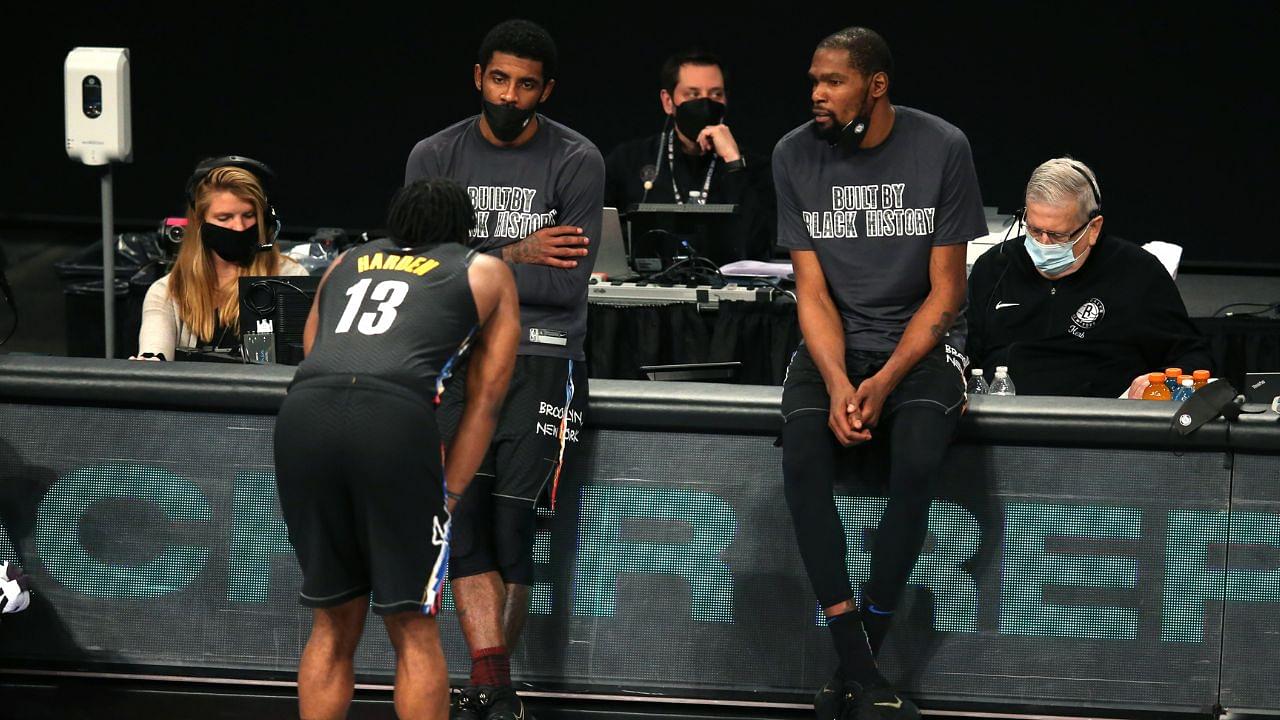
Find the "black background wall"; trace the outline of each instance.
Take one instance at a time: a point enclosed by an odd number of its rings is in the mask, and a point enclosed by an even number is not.
[[[197,158],[234,151],[272,163],[282,178],[276,200],[288,226],[376,227],[402,175],[404,159],[415,141],[478,109],[470,72],[484,30],[505,17],[525,16],[547,25],[560,44],[563,72],[545,112],[588,135],[606,152],[625,138],[656,131],[660,121],[656,70],[667,53],[696,43],[722,53],[731,71],[729,122],[748,145],[767,151],[783,133],[807,119],[807,68],[813,46],[824,34],[849,24],[866,24],[887,36],[898,62],[892,100],[938,114],[965,130],[971,141],[986,204],[1017,208],[1026,176],[1039,161],[1067,152],[1094,165],[1100,176],[1110,231],[1139,241],[1166,240],[1185,245],[1187,261],[1280,262],[1269,209],[1276,187],[1275,82],[1261,70],[1274,59],[1269,44],[1280,29],[1280,11],[1273,2],[1222,2],[1185,12],[1157,3],[1004,3],[899,4],[892,7],[828,3],[618,5],[417,3],[405,8],[350,2],[339,8],[297,2],[272,4],[100,3],[90,9],[5,8],[4,172],[0,173],[0,218],[97,216],[98,189],[94,171],[67,160],[62,147],[62,65],[66,52],[76,45],[125,46],[132,50],[135,162],[116,172],[117,216],[149,220],[181,210],[181,184]]]

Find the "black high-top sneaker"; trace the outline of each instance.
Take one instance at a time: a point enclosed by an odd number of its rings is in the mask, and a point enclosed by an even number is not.
[[[522,700],[510,686],[481,686],[474,689],[479,706],[480,720],[533,720],[532,714],[528,712]]]
[[[450,701],[449,716],[450,720],[481,720],[481,710],[477,696],[477,687],[464,687],[462,688],[450,688]]]
[[[892,687],[882,686],[865,689],[855,683],[846,683],[844,715],[845,720],[919,720],[920,716],[918,708],[912,702],[901,697]]]
[[[814,707],[816,720],[836,720],[842,716],[845,703],[845,693],[843,679],[838,671],[816,693],[814,699]]]

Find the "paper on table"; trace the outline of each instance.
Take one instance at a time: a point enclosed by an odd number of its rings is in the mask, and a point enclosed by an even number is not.
[[[749,260],[740,260],[725,265],[720,268],[721,274],[728,276],[753,277],[770,277],[784,279],[793,274],[793,265],[789,262],[769,262]]]
[[[1152,241],[1141,246],[1156,257],[1170,274],[1172,278],[1176,279],[1177,271],[1183,250],[1181,246],[1161,241]]]

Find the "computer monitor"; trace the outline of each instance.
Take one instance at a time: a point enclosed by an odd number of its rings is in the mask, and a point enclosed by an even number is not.
[[[707,258],[719,266],[745,258],[745,238],[734,220],[738,213],[738,206],[733,204],[706,204],[641,203],[633,206],[627,212],[632,267],[638,272],[647,273],[658,272],[670,266],[674,258],[695,254]]]
[[[241,341],[247,333],[265,331],[273,332],[276,363],[296,365],[303,359],[302,339],[306,321],[321,278],[317,276],[246,276],[239,279]],[[270,323],[270,330],[266,330],[267,326],[261,322]]]

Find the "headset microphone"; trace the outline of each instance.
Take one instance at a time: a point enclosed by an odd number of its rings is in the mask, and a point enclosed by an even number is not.
[[[658,174],[658,169],[656,165],[652,164],[649,164],[642,167],[641,172],[641,176],[643,183],[644,190],[648,191],[652,189],[655,180]]]
[[[274,246],[275,240],[281,228],[281,221],[271,201],[275,172],[266,164],[249,157],[230,155],[221,157],[205,159],[198,164],[186,184],[186,198],[190,207],[194,209],[196,196],[199,185],[216,169],[222,167],[234,167],[248,172],[256,178],[262,186],[267,201],[264,210],[265,220],[268,224],[267,243],[256,248],[258,250],[268,250]]]
[[[671,115],[666,115],[664,121],[661,134],[658,139],[657,148],[657,153],[653,164],[649,165],[643,166],[641,170],[641,177],[644,191],[640,202],[643,203],[647,200],[647,196],[649,192],[653,187],[658,174],[662,156],[662,150],[666,140],[666,134],[673,119]]]

